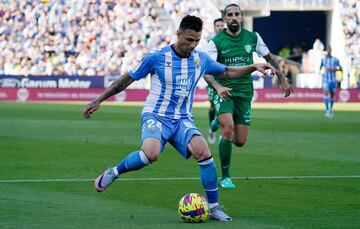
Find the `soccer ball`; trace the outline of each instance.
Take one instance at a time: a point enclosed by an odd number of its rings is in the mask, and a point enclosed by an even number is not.
[[[205,198],[199,194],[195,193],[191,193],[182,197],[178,205],[178,211],[180,215],[184,222],[189,223],[195,223],[204,222],[208,217],[209,213],[209,209],[208,204]]]

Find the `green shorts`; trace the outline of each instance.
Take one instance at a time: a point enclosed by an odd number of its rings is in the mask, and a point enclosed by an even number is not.
[[[209,98],[209,101],[212,103],[214,103],[215,98],[217,94],[216,90],[212,87],[208,86],[207,87],[208,94]]]
[[[234,122],[235,125],[240,124],[249,126],[251,122],[251,101],[245,100],[239,97],[233,97],[229,96],[224,99],[219,99],[221,98],[217,95],[216,94],[214,102],[216,111],[217,111],[217,115],[219,115],[223,113],[228,113],[232,114]]]

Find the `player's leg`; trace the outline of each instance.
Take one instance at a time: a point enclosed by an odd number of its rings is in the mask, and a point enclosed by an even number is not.
[[[119,164],[114,167],[110,168],[106,170],[96,179],[94,184],[96,191],[101,192],[103,191],[119,177],[123,173],[131,171],[138,170],[144,167],[157,160],[166,142],[162,139],[162,135],[161,131],[162,127],[161,122],[157,120],[155,116],[148,115],[144,115],[142,119],[142,136],[143,142],[140,150],[135,151],[127,155]]]
[[[235,185],[232,183],[230,173],[230,167],[232,152],[232,144],[234,136],[234,126],[233,117],[231,113],[221,113],[218,117],[221,128],[222,137],[219,141],[219,156],[221,164],[221,178],[220,185],[225,188],[235,188]]]
[[[239,99],[235,100],[234,107],[234,115],[233,119],[235,124],[234,131],[234,136],[233,143],[238,147],[243,147],[246,143],[248,138],[249,128],[249,127],[251,123],[251,101],[246,101]]]
[[[335,82],[334,82],[329,89],[330,98],[329,99],[330,106],[329,109],[329,118],[332,118],[334,116],[333,111],[333,107],[335,100],[336,84]]]
[[[208,140],[209,144],[214,144],[216,140],[216,135],[214,131],[212,131],[211,126],[211,124],[215,118],[216,113],[215,111],[214,104],[212,100],[210,100],[210,106],[208,116],[209,114],[209,133]]]
[[[232,97],[228,97],[224,100],[220,100],[218,104],[216,104],[218,107],[218,118],[221,128],[221,133],[222,135],[219,141],[218,150],[219,148],[219,156],[221,164],[221,179],[220,186],[227,188],[233,188],[236,186],[231,182],[230,171],[230,165],[232,150],[232,143],[234,135],[234,124],[233,120],[234,104]]]
[[[329,117],[330,113],[330,105],[329,107],[330,95],[329,87],[328,83],[323,83],[323,90],[324,96],[323,100],[325,105],[326,112],[325,110],[325,117]]]
[[[247,125],[240,124],[236,124],[234,128],[234,139],[233,143],[238,147],[243,147],[246,143],[248,138],[249,128]]]
[[[197,161],[200,167],[200,171],[201,181],[205,191],[208,200],[210,211],[209,217],[212,219],[222,221],[231,221],[232,219],[231,217],[224,213],[223,208],[219,206],[219,197],[217,175],[216,168],[214,160],[211,154],[207,144],[202,136],[194,135],[188,145],[188,149],[192,154]]]
[[[217,94],[213,96],[213,102],[214,106],[215,116],[211,123],[210,124],[210,131],[215,133],[220,127],[220,126],[217,116],[216,116],[220,107],[220,102],[221,104],[222,100]]]
[[[169,141],[178,151],[184,158],[188,159],[192,154],[198,163],[200,168],[200,174],[201,182],[205,191],[209,205],[210,209],[210,218],[217,220],[224,221],[231,221],[231,217],[230,217],[224,213],[222,208],[220,208],[218,202],[219,198],[218,185],[217,175],[215,163],[213,159],[208,146],[205,140],[199,131],[195,126],[192,120],[185,120],[180,122],[181,123],[175,133],[175,134]]]

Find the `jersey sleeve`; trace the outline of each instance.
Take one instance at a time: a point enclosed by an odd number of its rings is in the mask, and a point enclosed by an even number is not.
[[[263,57],[270,53],[269,49],[268,48],[261,37],[256,31],[255,33],[257,37],[256,52],[262,57]]]
[[[210,56],[205,53],[204,52],[205,68],[205,74],[217,75],[220,74],[224,73],[226,69],[226,66],[213,60]]]
[[[217,60],[218,52],[215,44],[214,41],[210,40],[208,43],[208,45],[206,47],[206,51],[209,56],[214,60],[216,61]]]
[[[132,69],[128,71],[129,76],[135,80],[139,80],[143,78],[153,71],[153,69],[155,65],[155,59],[156,61],[155,54],[153,53],[151,53],[147,55],[140,61],[140,63]]]

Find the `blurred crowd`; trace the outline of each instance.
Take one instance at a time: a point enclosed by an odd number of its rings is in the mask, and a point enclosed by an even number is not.
[[[351,58],[351,62],[352,68],[360,69],[360,2],[357,0],[340,0],[341,18],[342,24],[344,28],[345,43],[347,55]]]
[[[168,44],[175,39],[177,24],[184,14],[189,13],[195,14],[193,5],[193,1],[183,0],[74,0],[28,0],[18,1],[6,0],[0,2],[0,74],[15,75],[85,75],[89,76],[100,75],[117,75],[128,70],[129,66],[134,66],[146,53],[159,47]],[[171,21],[161,20],[160,13],[172,19]]]

